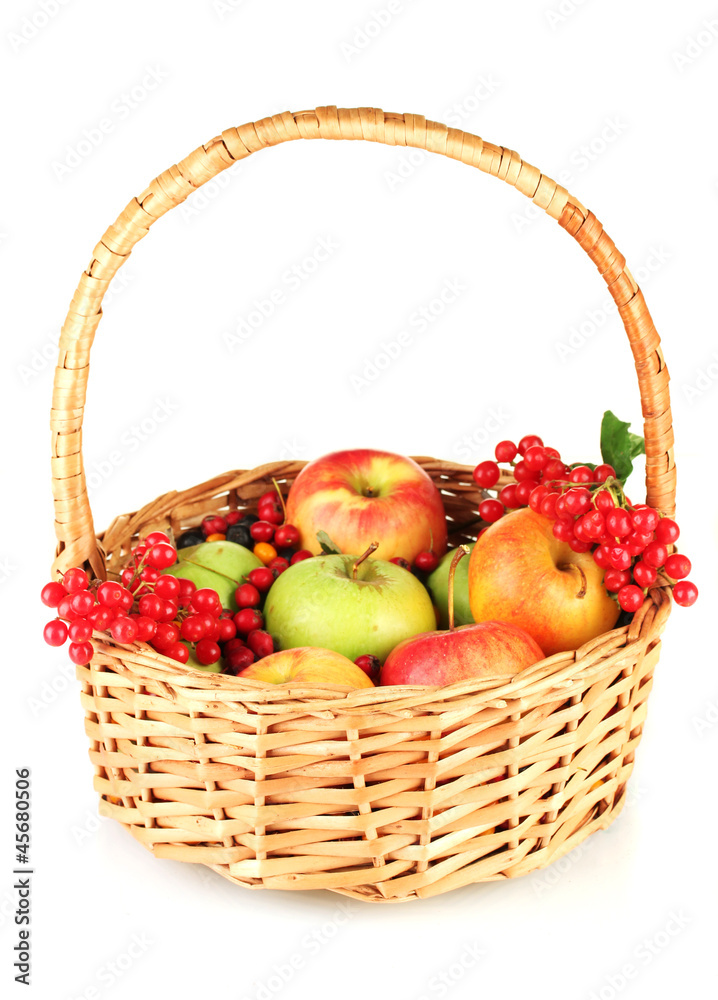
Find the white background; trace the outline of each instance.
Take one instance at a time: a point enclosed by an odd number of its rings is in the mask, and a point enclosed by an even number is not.
[[[715,753],[718,736],[718,686],[714,677],[716,336],[714,291],[718,180],[715,110],[718,10],[715,4],[572,0],[502,4],[419,0],[342,2],[44,0],[12,1],[0,13],[4,201],[0,212],[3,337],[2,393],[5,466],[0,544],[3,622],[3,832],[0,860],[1,982],[20,994],[12,979],[13,909],[10,804],[15,767],[31,766],[34,784],[34,996],[45,998],[340,996],[566,998],[654,997],[677,989],[700,996],[715,977]],[[153,176],[226,127],[318,103],[417,112],[508,146],[566,184],[605,224],[646,291],[671,370],[683,548],[693,559],[701,602],[671,615],[626,810],[613,826],[549,870],[508,883],[472,887],[403,907],[368,906],[323,893],[250,893],[198,867],[156,860],[117,825],[97,818],[78,690],[65,652],[45,648],[38,637],[47,615],[37,599],[53,553],[48,424],[54,347],[75,284],[103,230]],[[458,163],[367,143],[296,142],[253,156],[157,224],[120,274],[95,343],[86,415],[85,454],[97,527],[168,490],[283,456],[315,457],[336,447],[376,447],[470,462],[489,457],[496,439],[536,431],[571,459],[597,460],[600,414],[608,407],[640,428],[640,408],[628,344],[598,274],[574,242],[517,192]],[[449,278],[465,286],[455,302],[386,369],[359,390],[352,382]],[[223,338],[277,288],[285,301],[233,351]],[[294,289],[284,273],[297,265],[305,275],[318,239],[332,240],[337,249]],[[88,155],[83,136],[110,124]]]

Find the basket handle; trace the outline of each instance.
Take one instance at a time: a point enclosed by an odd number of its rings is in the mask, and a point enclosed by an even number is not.
[[[58,364],[55,372],[51,418],[52,444],[52,484],[58,545],[54,570],[87,563],[100,578],[105,576],[104,556],[95,535],[82,461],[81,434],[91,345],[102,314],[101,301],[112,278],[156,220],[213,177],[255,151],[294,139],[356,139],[420,148],[456,159],[509,183],[543,209],[577,240],[601,273],[618,308],[631,345],[638,378],[644,420],[647,502],[669,516],[675,512],[675,471],[668,376],[657,333],[642,294],[622,256],[595,216],[566,190],[509,149],[485,142],[479,137],[412,114],[387,113],[375,108],[339,109],[330,106],[294,113],[287,112],[224,131],[154,179],[139,196],[131,200],[95,247],[90,264],[81,277],[60,335]]]

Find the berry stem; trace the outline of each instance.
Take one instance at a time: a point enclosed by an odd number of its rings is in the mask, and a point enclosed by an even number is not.
[[[457,549],[452,559],[449,570],[448,583],[448,609],[449,631],[453,631],[455,627],[454,610],[454,580],[456,569],[458,564],[465,555],[469,554],[469,548],[465,545],[460,545]]]
[[[282,495],[281,490],[276,480],[272,476],[272,482],[278,495],[282,510],[284,523],[286,521],[286,508],[283,496]]]
[[[379,546],[379,542],[373,542],[361,556],[356,559],[352,567],[352,579],[356,581],[358,568]]]

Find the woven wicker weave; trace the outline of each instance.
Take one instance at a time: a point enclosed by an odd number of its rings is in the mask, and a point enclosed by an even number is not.
[[[371,901],[399,901],[431,896],[468,883],[519,876],[551,862],[612,821],[623,806],[670,602],[667,589],[656,587],[628,626],[608,632],[579,649],[547,658],[507,682],[505,678],[463,682],[443,688],[391,687],[357,691],[320,686],[270,685],[196,671],[166,658],[141,643],[125,648],[96,633],[92,663],[78,668],[101,814],[115,818],[158,857],[202,863],[243,886],[289,889],[325,888]],[[207,512],[249,508],[275,477],[287,489],[303,462],[282,462],[224,475],[188,490],[165,494],[136,513],[119,517],[96,538],[81,459],[81,433],[90,350],[108,283],[155,221],[216,174],[257,150],[297,138],[358,139],[422,148],[460,160],[511,184],[560,223],[596,264],[618,307],[633,351],[645,420],[647,501],[668,515],[674,512],[675,484],[667,369],[643,295],[599,221],[565,190],[510,150],[415,115],[326,107],[279,115],[225,131],[152,181],[104,234],[77,288],[62,333],[52,408],[52,469],[58,543],[55,571],[83,564],[97,576],[115,575],[141,533],[170,526],[176,533],[197,524]],[[467,466],[418,457],[443,493],[454,543],[472,538],[480,499]]]

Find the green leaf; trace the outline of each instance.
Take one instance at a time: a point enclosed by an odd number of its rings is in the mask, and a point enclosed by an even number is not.
[[[602,418],[600,443],[602,457],[604,462],[613,466],[616,472],[616,476],[624,485],[633,468],[633,459],[639,455],[645,453],[645,443],[643,437],[630,432],[630,423],[622,421],[608,409]]]
[[[342,552],[338,545],[334,543],[327,533],[321,530],[315,534],[324,554],[342,554]]]

